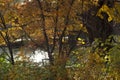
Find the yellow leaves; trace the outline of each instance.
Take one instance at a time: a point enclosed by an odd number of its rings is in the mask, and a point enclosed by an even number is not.
[[[20,26],[18,24],[20,20],[21,16],[18,14],[16,10],[10,10],[12,9],[8,10],[4,13],[4,17],[6,24],[10,24],[12,26]]]
[[[92,3],[97,6],[98,4],[98,0],[91,0]]]
[[[85,42],[84,39],[80,38],[76,39],[78,40],[78,44],[83,44],[84,46]]]
[[[5,45],[6,44],[3,37],[7,36],[6,35],[6,30],[4,31],[0,31],[0,35],[1,33],[0,38],[0,45]]]
[[[19,38],[22,34],[21,30],[22,32],[22,28],[20,27],[11,27],[13,28],[9,28],[5,30],[1,31],[1,34],[4,36],[0,36],[0,45],[5,45],[5,42],[3,38],[4,37],[7,35],[9,36],[10,41],[12,41],[17,38]]]
[[[78,41],[81,41],[83,39],[79,38],[78,37]]]
[[[95,63],[100,64],[104,62],[104,59],[101,57],[100,57],[98,53],[100,52],[94,52],[96,53],[92,53],[90,56],[90,60],[93,60]]]
[[[110,56],[111,55],[106,55],[104,58],[105,62],[110,62],[111,61]]]
[[[75,22],[77,23],[73,25],[67,25],[67,30],[70,31],[80,31],[80,30],[87,33],[87,29],[86,28],[81,22],[76,20]]]
[[[82,44],[85,44],[85,42],[82,42]]]
[[[108,22],[112,21],[114,16],[113,15],[113,10],[108,7],[107,5],[103,5],[99,10],[97,14],[97,16],[98,16],[102,19],[104,19],[104,15],[103,17],[102,12],[103,12],[107,13],[108,17]]]
[[[75,28],[71,25],[69,25],[67,26],[69,31],[75,30],[73,29]]]
[[[81,23],[80,25],[79,23],[80,27],[79,25],[80,29],[81,31],[82,29],[82,31],[87,33],[87,30],[85,26]]]
[[[79,53],[80,52],[76,51],[75,54],[78,55]]]
[[[8,29],[8,33],[10,38],[14,37],[15,38],[19,38],[22,34],[23,36],[22,29],[21,27],[13,27]]]
[[[13,31],[22,30],[22,28],[20,27],[13,27],[8,29],[9,31]]]
[[[3,6],[6,4],[0,2],[0,5]]]
[[[97,61],[95,62],[100,62],[101,59],[100,56],[96,53],[93,54],[95,60]]]
[[[0,45],[5,45],[5,43],[4,39],[0,36]]]

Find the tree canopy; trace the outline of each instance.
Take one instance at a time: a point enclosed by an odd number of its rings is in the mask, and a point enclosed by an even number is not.
[[[119,76],[115,74],[119,73],[119,58],[115,58],[117,54],[119,57],[119,50],[120,18],[120,4],[119,0],[0,0],[0,47],[2,51],[0,53],[0,59],[3,63],[0,64],[9,66],[4,68],[10,68],[10,73],[6,75],[11,76],[12,74],[15,75],[12,71],[12,66],[16,65],[16,69],[17,68],[21,67],[17,65],[20,63],[16,61],[14,56],[15,52],[14,49],[20,49],[23,57],[26,53],[22,50],[34,50],[39,49],[47,52],[49,59],[49,63],[50,69],[45,65],[45,70],[55,74],[50,75],[45,79],[40,80],[78,80],[74,78],[68,79],[72,76],[71,69],[67,69],[66,66],[78,67],[74,70],[76,78],[85,79],[86,75],[91,80],[95,80],[99,78],[101,80],[107,80],[107,78],[118,80]],[[25,62],[26,69],[25,67],[24,69],[28,70],[28,75],[30,69],[26,68],[29,66],[33,71],[32,65],[35,66],[30,61],[27,66]],[[4,59],[7,59],[11,64],[6,63]],[[17,80],[17,76],[16,76],[9,79],[13,79]],[[111,73],[111,68],[114,69],[114,74]],[[82,74],[78,71],[83,70],[85,73]],[[39,68],[44,71],[41,67],[37,66],[36,68]],[[24,62],[20,62],[21,65],[24,65]],[[3,68],[1,65],[0,69]],[[60,71],[62,70],[65,74]],[[71,73],[69,76],[67,74]],[[79,74],[79,78],[77,74]],[[97,76],[94,74],[98,74]],[[109,60],[112,59],[113,61]],[[92,70],[92,72],[89,71]],[[102,76],[99,75],[102,74]],[[44,74],[46,73],[41,73]]]

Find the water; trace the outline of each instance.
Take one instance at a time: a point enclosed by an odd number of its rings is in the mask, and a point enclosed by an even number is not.
[[[23,57],[26,57],[26,60],[28,57],[30,61],[39,63],[42,62],[43,62],[43,60],[47,59],[45,60],[49,59],[48,56],[47,52],[41,50],[39,49],[34,50],[36,51],[26,49],[20,50],[22,49],[13,49],[14,57],[15,61],[18,61],[23,59]],[[0,50],[0,54],[3,54],[4,52],[1,48]],[[7,52],[5,53],[9,53],[8,49],[6,48],[3,49]]]

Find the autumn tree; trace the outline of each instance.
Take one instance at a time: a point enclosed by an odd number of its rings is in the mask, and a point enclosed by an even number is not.
[[[46,0],[42,1],[38,0],[34,0],[36,1],[26,3],[26,5],[25,6],[20,8],[21,12],[20,11],[21,15],[26,19],[21,20],[23,21],[21,22],[26,24],[25,26],[22,26],[22,28],[27,36],[30,36],[28,37],[32,39],[31,40],[39,49],[44,48],[45,51],[47,51],[49,58],[50,65],[54,66],[55,64],[56,68],[58,66],[65,71],[65,67],[67,60],[68,59],[70,54],[75,47],[76,47],[77,41],[78,38],[81,32],[87,32],[85,27],[83,27],[82,22],[77,19],[76,13],[77,9],[80,11],[79,9],[84,7],[78,5],[83,3],[83,1],[75,0],[65,0],[61,1],[57,0]],[[33,30],[33,35],[32,33],[29,29]],[[62,76],[67,78],[66,74]],[[72,42],[72,40],[74,40],[73,44],[71,44]],[[31,23],[27,24],[25,23],[29,22]],[[72,35],[74,35],[73,37],[69,37]],[[76,32],[78,33],[73,33]],[[42,44],[42,48],[41,46]],[[62,74],[61,72],[60,74]],[[28,27],[25,27],[26,26]]]
[[[23,48],[21,49],[28,48],[35,50],[38,48],[41,50],[46,51],[48,54],[50,66],[44,66],[45,69],[52,74],[48,74],[51,76],[46,78],[47,79],[56,80],[60,79],[61,80],[69,80],[68,78],[66,66],[71,57],[71,55],[77,59],[79,59],[80,67],[82,71],[85,70],[83,75],[80,71],[80,73],[83,77],[83,79],[86,79],[86,77],[92,79],[98,79],[90,72],[96,72],[93,74],[99,74],[100,76],[99,70],[102,74],[101,67],[100,69],[101,66],[107,69],[105,72],[107,75],[107,71],[109,67],[109,62],[108,56],[110,56],[109,51],[117,44],[113,45],[112,42],[113,37],[108,37],[111,36],[114,32],[114,28],[119,22],[118,14],[120,10],[118,6],[120,4],[114,2],[114,0],[98,0],[98,2],[95,0],[31,0],[31,2],[27,1],[21,4],[18,2],[11,0],[7,0],[3,1],[0,1],[0,11],[1,9],[0,16],[0,45],[4,52],[5,53],[6,53],[9,58],[10,62],[14,65],[14,54],[13,50],[17,39],[21,39],[19,47],[23,46]],[[119,44],[117,47],[118,53],[119,51]],[[6,48],[5,50],[4,47],[7,48],[9,52],[6,52]],[[118,61],[112,64],[117,64],[120,62]],[[105,57],[106,58],[104,62],[102,61]],[[117,11],[116,14],[112,12]],[[80,53],[83,53],[81,57]],[[29,68],[27,72],[30,72]],[[96,37],[97,39],[99,41],[96,41]],[[87,52],[85,55],[83,54]],[[114,48],[113,51],[115,51]]]
[[[20,20],[21,15],[18,13],[18,9],[16,4],[17,3],[12,0],[3,0],[5,1],[0,1],[0,8],[1,6],[0,11],[0,47],[2,51],[1,50],[1,55],[6,54],[5,55],[7,56],[7,60],[9,60],[11,64],[15,65],[14,64],[14,53],[15,53],[13,49],[17,48],[21,48],[19,47],[23,46],[22,39],[24,34],[21,26],[25,25],[25,24],[19,23],[23,20]],[[20,39],[21,37],[21,41],[17,42],[15,41],[18,39]],[[2,53],[3,51],[3,54]]]
[[[25,6],[22,8],[21,9],[21,15],[25,18],[22,23],[30,22],[31,23],[26,26],[30,29],[35,30],[35,34],[33,31],[33,35],[29,34],[29,32],[30,30],[25,29],[25,31],[28,35],[28,36],[32,38],[34,40],[32,40],[35,44],[36,45],[40,47],[42,42],[46,43],[42,46],[48,53],[50,60],[51,64],[53,64],[53,53],[57,51],[57,52],[59,56],[63,56],[63,52],[66,56],[69,56],[70,52],[73,50],[77,43],[77,39],[81,33],[81,31],[88,33],[89,41],[91,43],[96,39],[94,38],[99,38],[103,41],[105,41],[113,32],[113,13],[110,12],[114,10],[114,1],[108,1],[110,0],[103,1],[101,0],[97,2],[97,4],[93,1],[85,0],[87,1],[80,0],[62,1],[50,1],[48,0],[42,1],[37,0],[32,2],[27,2]],[[32,9],[35,11],[30,11]],[[67,39],[68,37],[68,41]]]

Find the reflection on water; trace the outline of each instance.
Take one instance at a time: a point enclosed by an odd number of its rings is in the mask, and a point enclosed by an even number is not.
[[[30,50],[26,49],[22,49],[24,50],[18,49],[14,49],[13,52],[14,53],[14,57],[15,61],[18,61],[26,58],[27,60],[27,57],[30,61],[34,62],[38,62],[36,63],[41,62],[45,59],[48,59],[48,55],[47,52],[43,51],[39,49],[36,49],[35,51],[28,49]],[[5,52],[8,53],[9,53],[8,49],[6,48],[4,48],[4,52],[2,49],[0,49],[0,54],[5,54]]]
[[[47,52],[42,51],[38,50],[36,50],[34,55],[33,55],[29,58],[34,61],[32,62],[42,62],[43,59],[48,59],[48,57]]]
[[[44,51],[41,51],[40,49],[38,49],[34,51],[31,51],[29,50],[27,51],[26,50],[23,52],[25,57],[30,59],[30,61],[33,61],[33,62],[42,62],[43,59],[48,59],[48,55],[47,55],[47,52]],[[17,51],[17,53],[16,54],[15,57],[18,57],[19,56],[19,59],[17,58],[17,60],[21,60],[21,56],[22,56],[21,54],[22,54],[21,51]],[[20,57],[19,55],[21,55]]]

